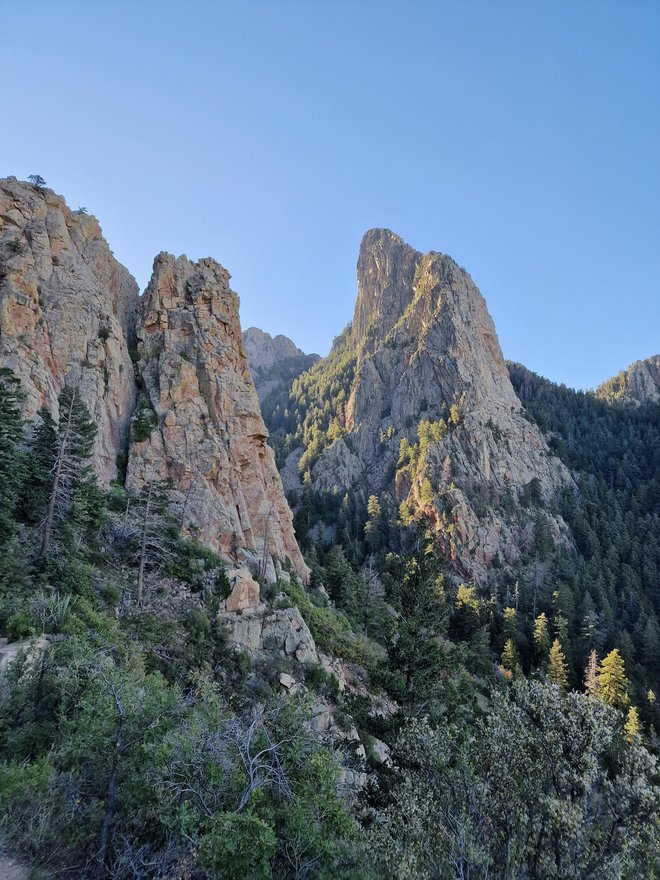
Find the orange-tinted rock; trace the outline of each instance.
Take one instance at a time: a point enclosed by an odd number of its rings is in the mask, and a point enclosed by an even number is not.
[[[25,397],[24,412],[31,419],[42,405],[56,414],[58,395],[65,383],[76,384],[98,427],[93,454],[94,469],[105,484],[116,474],[116,455],[125,447],[128,424],[134,407],[136,392],[129,349],[138,297],[137,285],[127,270],[114,259],[95,218],[79,211],[71,212],[62,198],[48,189],[39,189],[11,178],[0,181],[0,365],[11,368],[19,377]]]
[[[148,439],[131,443],[128,468],[128,485],[134,489],[153,479],[172,481],[185,512],[184,528],[206,545],[228,555],[241,546],[262,555],[266,540],[268,555],[289,559],[304,580],[308,573],[295,539],[290,512],[275,464],[242,344],[237,295],[229,288],[229,273],[211,258],[194,262],[162,253],[155,260],[152,278],[140,305],[137,328],[141,359],[138,366],[140,380],[154,413],[154,428]]]

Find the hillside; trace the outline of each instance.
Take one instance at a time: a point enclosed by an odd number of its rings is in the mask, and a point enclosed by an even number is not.
[[[193,880],[399,880],[653,877],[659,859],[657,745],[659,406],[623,407],[557,387],[504,360],[484,300],[467,273],[444,254],[420,254],[388,230],[368,231],[360,249],[355,317],[325,358],[304,354],[288,339],[242,328],[228,271],[214,260],[158,255],[145,293],[113,258],[96,220],[44,187],[7,178],[0,188],[0,863],[24,866],[42,880],[186,878]]]

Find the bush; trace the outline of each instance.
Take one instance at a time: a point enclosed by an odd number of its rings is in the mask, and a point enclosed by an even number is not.
[[[36,636],[39,631],[38,624],[29,610],[24,608],[13,613],[6,621],[6,633],[9,642],[16,641]]]
[[[271,880],[271,861],[275,852],[277,841],[276,835],[270,825],[250,812],[245,813],[219,813],[215,817],[210,831],[202,837],[200,845],[200,860],[204,866],[210,869],[217,878],[232,880],[243,877],[253,880]]]

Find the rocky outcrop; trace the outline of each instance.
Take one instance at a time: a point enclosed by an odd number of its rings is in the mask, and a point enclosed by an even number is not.
[[[596,391],[596,396],[607,401],[635,405],[646,403],[660,403],[660,355],[656,355],[643,360],[637,361],[625,370],[620,372],[614,377],[601,385]]]
[[[211,258],[195,263],[163,253],[156,258],[152,277],[140,305],[137,326],[139,361],[137,365],[142,397],[138,405],[140,422],[131,439],[126,485],[135,490],[152,481],[171,481],[181,506],[184,529],[206,545],[238,560],[238,548],[245,547],[261,556],[287,557],[303,580],[308,573],[296,542],[291,517],[274,460],[242,344],[237,297],[229,287],[230,274]]]
[[[152,280],[142,300],[131,274],[115,260],[95,219],[82,210],[72,212],[54,192],[9,178],[0,182],[0,366],[12,368],[22,383],[25,417],[31,420],[43,405],[57,416],[58,396],[65,384],[76,385],[97,427],[92,466],[104,485],[117,475],[117,457],[128,450],[131,419],[133,426],[127,485],[134,490],[154,479],[171,480],[188,535],[234,559],[237,567],[254,560],[274,577],[277,568],[272,559],[288,559],[303,580],[308,574],[293,533],[290,513],[277,472],[242,345],[237,296],[229,289],[229,273],[211,259],[195,264],[163,254],[156,258]],[[237,592],[239,605],[255,601],[244,580]]]
[[[329,492],[361,491],[389,498],[392,508],[404,501],[434,518],[439,539],[462,573],[482,577],[498,554],[503,562],[514,563],[527,537],[517,517],[507,514],[507,506],[531,491],[547,501],[572,479],[562,464],[551,455],[539,429],[528,420],[513,389],[485,301],[467,273],[445,254],[417,252],[388,230],[370,230],[363,239],[358,262],[358,296],[350,336],[344,335],[340,344],[353,347],[357,361],[343,416],[344,434],[316,460],[311,474],[317,490]],[[567,532],[561,519],[548,517],[551,530],[557,542]]]
[[[295,606],[271,611],[263,605],[238,615],[234,614],[222,614],[222,619],[228,628],[231,641],[238,647],[253,655],[265,652],[279,652],[282,656],[302,664],[320,662],[313,637],[299,611]]]
[[[280,335],[274,337],[258,328],[251,327],[243,333],[243,343],[250,369],[261,405],[264,405],[268,398],[271,409],[280,401],[286,409],[286,399],[290,385],[296,377],[309,368],[321,358],[315,354],[306,354],[287,337]]]
[[[24,411],[29,420],[43,405],[56,415],[58,395],[66,383],[77,386],[98,427],[93,454],[94,470],[105,485],[116,475],[116,456],[125,447],[129,421],[135,405],[136,391],[129,349],[133,337],[138,286],[127,270],[116,261],[102,235],[97,219],[81,211],[71,211],[55,192],[10,179],[0,180],[0,365],[11,368],[20,379],[25,398]]]
[[[274,337],[258,328],[251,327],[243,332],[243,342],[244,348],[252,374],[256,376],[265,374],[274,366],[289,358],[304,357],[304,352],[300,349],[286,336],[278,335]]]

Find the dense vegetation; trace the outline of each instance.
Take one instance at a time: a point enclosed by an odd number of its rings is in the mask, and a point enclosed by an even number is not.
[[[262,587],[262,598],[274,609],[297,605],[320,650],[334,659],[336,675],[319,665],[296,666],[275,653],[265,661],[234,651],[217,610],[229,587],[219,557],[181,538],[167,486],[152,484],[133,497],[119,483],[102,493],[88,466],[94,427],[74,388],[62,393],[57,423],[44,411],[32,426],[21,423],[17,383],[6,370],[0,378],[0,631],[23,648],[0,674],[0,841],[47,878],[355,878],[652,878],[658,856],[658,781],[648,696],[643,703],[623,646],[617,649],[615,627],[596,645],[585,642],[585,670],[572,633],[577,625],[563,594],[577,571],[566,571],[559,594],[531,618],[522,599],[512,604],[457,582],[438,555],[425,524],[385,509],[375,497],[362,509],[351,498],[308,499],[306,513],[313,518],[315,505],[334,504],[340,527],[333,547],[306,545],[313,572],[308,590],[295,580]],[[352,739],[322,741],[309,722],[318,701],[330,707],[336,725],[347,732],[356,728],[367,755],[361,758]],[[340,796],[337,781],[348,771],[369,774],[349,797]],[[279,675],[290,671],[302,685],[295,695],[282,695]],[[551,554],[539,578],[544,582],[556,561]]]
[[[266,401],[263,411],[264,420],[270,431],[270,442],[274,449],[280,467],[289,452],[299,447],[304,447],[299,469],[304,473],[308,471],[324,449],[345,432],[346,405],[357,363],[357,354],[349,325],[334,341],[330,354],[303,372],[297,373],[290,382],[280,389],[277,395]]]
[[[606,402],[593,396],[550,383],[518,365],[510,365],[511,379],[528,413],[547,436],[550,447],[574,474],[580,492],[567,492],[560,510],[575,538],[578,556],[559,560],[551,572],[561,579],[562,604],[570,643],[579,665],[583,664],[591,649],[601,655],[606,648],[618,647],[634,684],[635,696],[647,718],[658,723],[657,707],[644,698],[649,689],[657,693],[660,673],[660,591],[660,406],[649,404],[635,408]]]

